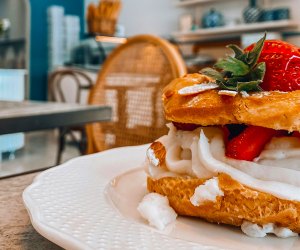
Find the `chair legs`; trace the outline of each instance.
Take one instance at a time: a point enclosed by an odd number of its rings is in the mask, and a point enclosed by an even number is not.
[[[87,137],[85,129],[84,128],[81,132],[81,140],[79,142],[78,147],[81,155],[82,155],[86,154],[87,148]]]
[[[63,152],[65,148],[66,140],[66,135],[69,134],[70,134],[72,140],[76,145],[77,149],[78,149],[80,154],[82,155],[86,154],[87,146],[87,138],[86,134],[85,129],[80,130],[80,139],[78,140],[71,130],[68,128],[61,127],[63,128],[59,128],[58,143],[58,147],[56,159],[56,165],[59,165],[61,162]]]
[[[78,139],[74,133],[74,131],[69,131],[69,133],[73,142],[76,144],[77,149],[78,149],[80,154],[83,155],[86,153],[87,144],[86,133],[84,128],[81,130],[76,131],[80,133],[80,139]]]
[[[59,128],[58,143],[58,148],[56,160],[56,165],[59,165],[61,162],[62,154],[65,148],[65,136],[67,132],[67,129],[65,128]]]

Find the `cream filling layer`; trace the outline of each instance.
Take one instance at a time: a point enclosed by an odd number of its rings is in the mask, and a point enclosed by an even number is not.
[[[164,176],[171,176],[182,175],[201,178],[211,178],[218,175],[218,173],[226,173],[239,182],[254,189],[271,194],[279,198],[290,200],[300,201],[300,143],[298,138],[291,138],[287,137],[281,138],[275,138],[266,146],[264,150],[255,162],[237,160],[229,158],[225,156],[225,149],[222,130],[215,128],[199,128],[193,131],[179,131],[170,123],[168,135],[157,139],[166,147],[166,154],[165,169],[148,164],[148,172],[154,178],[160,178]],[[280,152],[280,163],[278,163],[278,152]]]

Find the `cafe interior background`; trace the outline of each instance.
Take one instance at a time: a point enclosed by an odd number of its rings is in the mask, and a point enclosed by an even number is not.
[[[30,100],[41,101],[63,101],[52,94],[51,80],[51,73],[62,70],[79,71],[86,75],[95,83],[103,64],[115,48],[126,41],[126,38],[141,34],[149,34],[161,37],[172,43],[180,53],[183,58],[188,72],[197,72],[203,67],[213,65],[216,60],[228,53],[224,45],[234,43],[244,47],[259,39],[266,30],[270,39],[282,39],[300,46],[300,17],[299,12],[300,4],[298,0],[256,0],[154,0],[150,1],[142,0],[124,0],[118,3],[120,7],[113,18],[113,24],[107,29],[94,30],[92,22],[101,22],[101,16],[95,17],[91,12],[100,6],[99,0],[0,0],[0,63],[0,99],[16,101]],[[45,167],[53,166],[57,163],[58,145],[58,130],[52,130],[4,135],[0,135],[0,177]],[[80,155],[77,145],[71,136],[66,136],[66,143],[60,163]],[[76,85],[72,83],[73,79],[65,77],[62,90],[66,98],[66,102],[75,102]],[[81,103],[87,103],[88,91],[82,92]],[[80,135],[75,133],[75,137],[80,140]],[[124,60],[123,64],[129,63]]]

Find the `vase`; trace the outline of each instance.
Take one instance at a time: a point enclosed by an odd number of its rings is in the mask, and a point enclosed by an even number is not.
[[[290,12],[289,8],[287,8],[281,7],[283,8],[279,8],[274,10],[275,14],[274,13],[275,17],[275,20],[285,20],[290,19]]]
[[[205,13],[202,19],[202,27],[205,28],[210,28],[219,27],[224,25],[224,18],[222,14],[222,13],[219,12],[212,8],[212,9],[209,10],[209,12]]]
[[[263,13],[263,10],[257,5],[257,1],[255,0],[249,0],[249,6],[245,8],[244,12],[243,10],[243,14],[244,22],[247,23],[251,23],[258,22],[260,19]]]

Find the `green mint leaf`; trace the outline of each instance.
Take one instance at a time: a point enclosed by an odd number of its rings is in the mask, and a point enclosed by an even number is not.
[[[215,67],[222,70],[231,72],[233,75],[238,76],[243,76],[249,73],[250,69],[248,65],[244,63],[244,62],[232,57],[227,57],[226,59],[222,59],[217,62],[214,66]]]
[[[223,81],[223,77],[221,73],[214,69],[210,68],[204,68],[199,72],[201,73],[212,78],[216,80]]]

